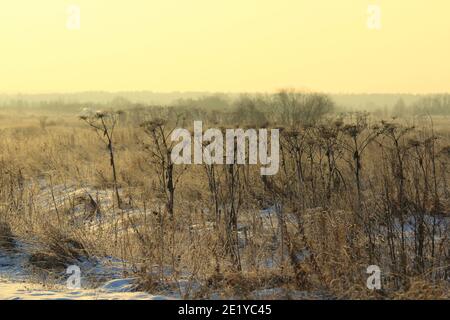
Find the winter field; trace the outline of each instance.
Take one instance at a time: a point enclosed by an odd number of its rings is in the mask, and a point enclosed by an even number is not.
[[[0,293],[0,299],[421,299],[449,299],[450,242],[450,126],[448,97],[426,98],[412,106],[399,103],[388,110],[351,111],[343,109],[326,95],[283,92],[270,96],[212,97],[178,101],[171,106],[155,106],[133,103],[118,99],[111,104],[61,103],[24,104],[0,107]],[[175,144],[169,137],[175,128],[185,128],[192,133],[194,121],[203,121],[203,128],[279,129],[279,169],[276,175],[260,175],[260,164],[174,164],[169,156]],[[368,284],[368,266],[376,266],[381,271],[381,287],[375,289]],[[421,104],[429,106],[440,105],[431,113],[420,109]]]

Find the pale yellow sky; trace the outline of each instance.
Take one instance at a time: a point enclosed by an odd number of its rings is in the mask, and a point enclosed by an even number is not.
[[[450,0],[120,0],[13,0],[0,3],[0,93],[18,93],[65,92],[103,90],[111,91],[134,90],[175,91],[272,91],[282,88],[302,88],[330,92],[411,92],[418,93],[450,91]],[[381,9],[381,30],[370,30],[367,26],[369,4],[379,4]],[[67,7],[72,4],[80,6],[80,30],[67,30]]]

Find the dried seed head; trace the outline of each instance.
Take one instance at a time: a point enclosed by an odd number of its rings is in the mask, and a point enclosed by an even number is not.
[[[106,116],[106,112],[105,112],[101,110],[97,110],[95,114],[95,117],[100,119],[105,117]]]

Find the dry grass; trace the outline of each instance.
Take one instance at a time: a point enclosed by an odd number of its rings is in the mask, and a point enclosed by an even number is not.
[[[240,178],[239,185],[228,185],[224,168],[217,167],[220,208],[215,208],[204,166],[191,166],[186,168],[175,190],[174,219],[167,213],[167,196],[144,146],[150,142],[137,122],[165,112],[153,110],[138,116],[131,111],[119,122],[115,132],[115,153],[118,183],[123,204],[122,209],[117,208],[113,195],[114,184],[107,149],[92,130],[73,115],[49,115],[44,126],[39,121],[42,114],[3,114],[0,118],[1,137],[0,148],[2,165],[0,183],[0,247],[11,249],[16,238],[37,248],[30,256],[29,265],[42,270],[59,270],[88,256],[113,256],[130,263],[140,279],[139,288],[154,292],[169,288],[179,289],[180,283],[188,282],[185,297],[203,298],[218,292],[224,297],[250,298],[256,289],[283,288],[286,292],[300,290],[325,292],[334,298],[401,299],[448,298],[449,247],[448,230],[441,221],[449,218],[449,157],[445,152],[437,153],[449,146],[448,118],[435,118],[433,130],[439,138],[431,151],[428,139],[432,136],[430,122],[425,122],[402,138],[398,151],[403,157],[403,179],[398,179],[399,167],[392,141],[380,133],[361,155],[362,165],[360,186],[355,183],[355,153],[333,143],[333,150],[326,150],[333,138],[317,126],[285,128],[282,142],[285,159],[278,175],[266,181],[261,180],[258,168],[240,167],[235,169]],[[385,273],[395,279],[377,293],[366,289],[366,266],[378,264]],[[420,221],[424,216],[438,219],[442,232],[438,232],[436,223],[426,220],[408,235],[412,241],[407,243],[399,225],[399,219]],[[300,179],[291,148],[304,133],[300,159],[304,175]],[[234,228],[228,228],[226,204],[232,201],[240,204]],[[260,210],[282,203],[282,215],[272,212],[269,218],[261,215]],[[333,127],[341,139],[351,139],[347,132]],[[236,188],[239,199],[230,197],[230,187]],[[411,148],[410,139],[417,139],[421,145]],[[222,220],[217,224],[215,209],[220,210]],[[214,116],[216,121],[228,118],[218,112]],[[228,234],[237,235],[237,242],[229,242]],[[335,157],[330,164],[326,156],[332,151]],[[175,177],[182,168],[175,167]],[[368,128],[362,128],[362,135],[367,133]]]
[[[8,223],[4,222],[0,222],[0,248],[1,248],[8,251],[14,249],[15,245],[14,241],[14,237],[10,227]]]
[[[84,257],[88,257],[88,254],[82,243],[67,236],[61,230],[51,227],[49,227],[38,241],[43,244],[39,249],[40,250],[31,254],[29,258],[29,263],[33,266],[45,270],[60,269],[66,266],[74,264],[82,258]]]

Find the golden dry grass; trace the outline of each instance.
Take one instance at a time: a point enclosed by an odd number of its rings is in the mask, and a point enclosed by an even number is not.
[[[370,145],[363,157],[364,224],[355,223],[355,190],[352,172],[347,165],[352,156],[343,155],[337,162],[346,183],[345,188],[335,189],[329,199],[325,200],[325,186],[320,174],[326,167],[323,154],[315,147],[312,162],[305,155],[304,164],[308,171],[301,193],[287,194],[291,176],[273,182],[282,186],[281,192],[271,192],[262,183],[255,167],[248,169],[240,187],[243,205],[237,220],[246,227],[240,230],[238,249],[243,269],[238,271],[230,260],[223,234],[227,232],[223,226],[214,227],[213,206],[205,172],[203,166],[190,166],[184,173],[176,190],[175,221],[167,216],[164,195],[142,143],[149,143],[148,138],[131,116],[120,123],[115,132],[114,146],[121,196],[125,206],[120,210],[116,207],[112,194],[111,168],[106,149],[94,132],[73,114],[50,115],[2,112],[0,116],[1,192],[1,210],[0,245],[14,236],[24,241],[39,245],[39,251],[32,254],[30,264],[43,269],[61,267],[81,256],[114,256],[132,263],[142,280],[141,287],[151,290],[160,290],[164,282],[185,280],[201,284],[201,290],[191,291],[192,297],[203,297],[219,290],[224,296],[248,298],[257,289],[280,287],[291,290],[321,291],[337,298],[380,298],[413,299],[448,298],[448,282],[429,277],[429,267],[417,275],[413,256],[414,248],[408,248],[407,274],[402,275],[402,279],[408,277],[408,285],[392,286],[381,292],[372,292],[366,288],[365,268],[376,260],[385,268],[396,267],[391,265],[384,226],[384,209],[380,208],[385,184],[391,184],[389,191],[396,193],[396,182],[387,171],[383,181],[381,164],[389,165],[376,144]],[[434,256],[425,255],[431,265],[439,263],[439,268],[449,268],[448,234],[433,249]],[[440,137],[437,149],[450,145],[450,119],[443,117],[433,118],[433,129]],[[440,216],[449,217],[448,190],[441,189],[449,179],[448,166],[439,169]],[[284,201],[286,215],[293,215],[283,222],[273,213],[270,223],[259,216],[260,210],[274,204],[274,201]],[[411,164],[411,189],[415,182],[429,192],[430,166],[422,178],[412,159]],[[430,122],[425,119],[416,120],[417,138],[430,133]],[[87,193],[98,208],[87,215]],[[302,261],[294,262],[295,250],[309,253]],[[82,218],[74,218],[78,208],[86,208]],[[430,212],[435,212],[430,201],[422,206]],[[82,198],[69,192],[70,188],[82,191]],[[102,216],[98,223],[93,216],[97,209]],[[286,223],[285,235],[281,235],[280,223]],[[369,231],[364,225],[370,222],[377,226]],[[448,158],[439,158],[438,164],[448,164]],[[38,119],[47,116],[45,127]],[[301,197],[304,208],[297,207]],[[370,245],[377,246],[369,255]],[[377,237],[368,240],[368,235]]]

